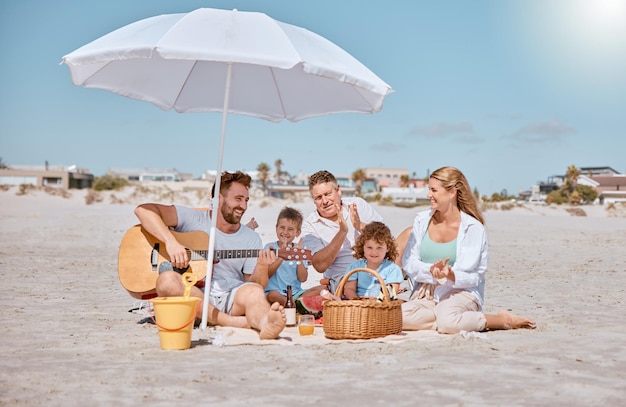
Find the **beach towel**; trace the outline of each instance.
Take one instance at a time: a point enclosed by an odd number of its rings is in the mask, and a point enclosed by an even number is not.
[[[396,335],[389,335],[384,337],[369,339],[353,339],[339,340],[326,338],[322,326],[315,326],[314,335],[300,336],[297,327],[288,327],[284,329],[278,339],[268,340],[263,340],[259,339],[257,331],[250,329],[226,327],[210,327],[204,330],[198,329],[193,329],[192,340],[192,347],[206,345],[218,346],[263,345],[294,346],[298,345],[305,346],[316,346],[341,343],[361,343],[372,342],[396,344],[408,341],[422,341],[426,342],[446,340],[450,340],[454,335],[443,335],[439,334],[435,331],[406,331]]]

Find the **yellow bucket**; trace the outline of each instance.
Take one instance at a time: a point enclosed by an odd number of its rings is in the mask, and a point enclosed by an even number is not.
[[[149,300],[154,304],[155,322],[158,328],[161,349],[168,350],[181,350],[190,348],[191,344],[192,331],[197,313],[197,304],[200,298],[189,296],[190,287],[195,284],[196,276],[190,273],[183,274],[183,281],[186,286],[184,297],[159,297]]]

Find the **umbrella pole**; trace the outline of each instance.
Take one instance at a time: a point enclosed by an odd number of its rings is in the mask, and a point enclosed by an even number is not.
[[[222,165],[225,137],[225,133],[228,113],[232,72],[232,63],[229,61],[227,72],[222,121],[220,144],[216,174],[216,178],[214,190],[215,192],[212,198],[211,215],[211,228],[210,228],[206,276],[205,283],[205,291],[203,301],[203,310],[200,328],[205,331],[207,324],[209,298],[211,287],[211,283],[213,267],[217,214],[219,207],[219,200],[221,179]]]

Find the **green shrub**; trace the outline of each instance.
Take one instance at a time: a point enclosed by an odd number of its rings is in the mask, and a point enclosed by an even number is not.
[[[111,176],[113,175],[105,175],[100,177],[95,177],[93,184],[93,188],[95,191],[114,190],[118,190],[122,189],[127,186],[130,185],[127,179]]]
[[[569,197],[569,203],[574,205],[578,205],[581,204],[582,201],[581,194],[576,190],[572,192]]]
[[[567,197],[562,190],[555,190],[551,192],[550,192],[546,198],[546,203],[549,204],[562,204],[567,203],[568,199]]]
[[[582,201],[585,202],[592,202],[597,198],[598,194],[598,193],[593,187],[585,185],[580,185],[580,184],[576,186],[576,190],[580,195]]]

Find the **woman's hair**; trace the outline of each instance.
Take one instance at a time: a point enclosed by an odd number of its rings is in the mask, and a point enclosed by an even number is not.
[[[484,219],[470,188],[468,181],[461,171],[453,167],[448,166],[437,169],[429,177],[440,181],[445,189],[449,191],[454,188],[457,193],[457,207],[462,211],[472,216],[484,225]]]
[[[294,221],[297,225],[297,230],[301,230],[302,225],[303,221],[303,215],[298,209],[285,206],[279,213],[277,220],[277,226],[280,219],[286,219]]]
[[[394,238],[389,228],[384,223],[375,221],[366,226],[363,230],[352,248],[355,258],[360,259],[365,258],[364,253],[364,245],[367,240],[373,240],[382,244],[386,244],[387,248],[387,252],[385,258],[393,262],[394,262],[398,253]]]

